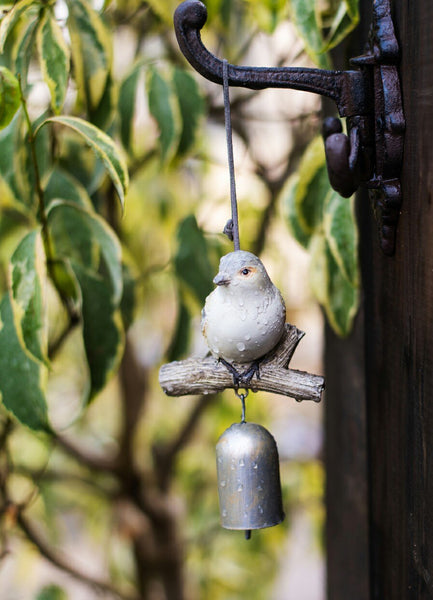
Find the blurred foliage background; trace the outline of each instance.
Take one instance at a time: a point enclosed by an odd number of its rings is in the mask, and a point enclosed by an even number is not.
[[[250,542],[219,527],[214,448],[219,435],[240,416],[240,406],[233,394],[174,400],[164,397],[157,382],[160,363],[207,351],[199,332],[199,314],[222,255],[232,248],[221,232],[230,213],[221,88],[198,77],[184,61],[175,41],[172,25],[175,0],[21,0],[0,4],[0,392],[3,404],[0,411],[0,585],[4,600],[26,599],[45,600],[108,598],[135,600],[287,598],[274,592],[274,579],[284,567],[287,533],[300,509],[307,512],[317,548],[321,549],[323,473],[321,463],[318,407],[305,408],[259,394],[248,400],[248,419],[274,428],[280,448],[286,524],[254,534]],[[294,358],[294,366],[315,372],[321,370],[321,315],[304,274],[308,269],[314,292],[336,332],[347,335],[357,306],[356,234],[351,203],[328,189],[322,144],[317,141],[321,118],[320,100],[307,94],[269,90],[261,92],[233,89],[231,95],[242,247],[262,256],[286,300],[289,321],[308,331],[311,342]],[[329,50],[349,33],[359,19],[355,0],[209,0],[204,43],[218,55],[240,64],[330,67]]]

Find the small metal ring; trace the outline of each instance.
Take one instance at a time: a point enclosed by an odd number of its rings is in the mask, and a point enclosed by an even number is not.
[[[249,391],[248,389],[244,388],[234,388],[234,392],[237,397],[242,400],[244,400],[248,397]],[[244,391],[243,393],[239,392],[239,389],[244,389]]]

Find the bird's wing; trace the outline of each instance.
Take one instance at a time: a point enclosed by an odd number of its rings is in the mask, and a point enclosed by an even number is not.
[[[205,333],[207,318],[205,308],[204,306],[201,312],[201,330],[204,335],[205,335]]]

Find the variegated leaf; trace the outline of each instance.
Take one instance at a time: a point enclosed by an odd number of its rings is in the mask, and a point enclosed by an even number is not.
[[[69,75],[70,53],[60,28],[51,9],[47,8],[44,12],[39,24],[37,34],[37,43],[39,54],[40,66],[45,82],[49,89],[51,97],[51,106],[56,114],[60,113],[64,103],[67,87]]]
[[[122,82],[119,90],[118,107],[118,111],[120,122],[120,132],[122,143],[125,149],[130,149],[134,114],[135,110],[135,103],[138,80],[144,63],[140,62],[133,66]]]
[[[88,109],[93,111],[99,105],[105,90],[107,78],[111,69],[112,57],[112,44],[108,30],[98,14],[87,0],[67,0],[69,11],[69,18],[68,22],[71,39],[72,56],[74,65],[74,74],[79,92],[85,98]]]
[[[182,124],[179,142],[177,150],[179,155],[184,155],[189,151],[195,142],[200,120],[204,113],[205,104],[203,96],[195,79],[191,74],[186,71],[179,69],[175,69],[173,77],[173,82],[176,93],[181,115]]]
[[[48,213],[48,222],[53,239],[57,256],[70,259],[72,263],[77,263],[94,271],[108,274],[107,281],[107,286],[111,286],[110,296],[114,305],[118,305],[121,300],[123,283],[120,244],[116,235],[103,218],[96,213],[89,211],[75,203],[62,201],[53,201],[50,205]]]
[[[308,248],[311,237],[311,233],[308,233],[302,226],[297,212],[296,199],[297,192],[299,181],[299,176],[296,174],[290,178],[285,185],[281,193],[284,209],[284,213],[287,223],[292,235],[301,246],[305,248]]]
[[[335,14],[329,31],[324,42],[323,52],[328,52],[346,38],[349,33],[355,28],[359,20],[359,13],[351,14],[348,10],[346,3],[341,3],[336,13]]]
[[[108,380],[118,368],[124,350],[124,333],[120,308],[112,300],[109,287],[102,277],[75,263],[73,267],[81,288],[82,300],[83,338],[90,373],[90,386],[88,401],[92,400],[97,393],[104,387]]]
[[[316,63],[321,68],[330,69],[330,62],[328,56],[323,51],[323,38],[320,21],[318,13],[318,3],[314,0],[290,0],[291,17],[299,33],[305,44],[305,48],[307,53]]]
[[[8,37],[11,32],[18,21],[25,12],[34,6],[39,4],[39,2],[32,0],[18,0],[2,19],[0,25],[0,53],[3,53],[5,44]]]
[[[120,149],[110,137],[98,128],[86,121],[77,117],[73,117],[60,116],[46,119],[37,130],[36,135],[42,127],[48,123],[57,123],[65,126],[75,131],[83,137],[85,141],[96,153],[102,160],[108,173],[112,180],[120,200],[123,208],[125,195],[128,187],[129,181],[128,171],[125,159]]]
[[[295,210],[299,223],[299,227],[308,235],[313,234],[316,228],[321,226],[323,210],[323,202],[330,188],[325,161],[324,145],[321,137],[316,137],[308,146],[303,156],[298,169],[298,183],[295,196]]]
[[[6,293],[0,304],[0,396],[5,407],[22,423],[35,430],[49,430],[45,392],[47,376],[47,367],[27,350],[20,327],[15,318],[12,306],[10,295]]]
[[[47,354],[46,317],[45,295],[46,273],[45,256],[40,231],[36,230],[31,232],[24,237],[11,257],[10,271],[11,302],[17,326],[21,329],[24,343],[27,349],[37,359],[43,362],[48,362]]]
[[[326,255],[325,253],[327,271],[328,285],[326,297],[324,304],[325,311],[330,324],[336,333],[342,337],[346,337],[350,332],[352,328],[353,320],[358,310],[359,302],[359,292],[358,287],[351,284],[344,275],[336,262],[328,245],[326,245]]]
[[[359,18],[359,0],[344,0],[345,4],[347,8],[347,11],[352,20],[358,22]]]
[[[20,76],[21,80],[21,85],[24,91],[27,89],[27,80],[28,72],[34,49],[38,22],[37,18],[25,21],[22,27],[19,28],[12,52],[12,58],[14,66],[14,72]]]
[[[337,192],[331,189],[326,198],[324,206],[323,229],[331,252],[343,276],[355,287],[359,285],[359,280],[357,250],[358,236],[354,212],[354,200],[341,197]]]
[[[19,83],[16,77],[6,67],[0,66],[0,129],[4,128],[11,122],[21,103]]]
[[[159,144],[161,152],[161,158],[163,162],[168,162],[174,155],[178,146],[181,129],[179,110],[173,91],[169,82],[155,69],[151,68],[148,74],[148,89],[149,109],[157,124],[159,131]]]
[[[43,182],[44,196],[46,207],[54,200],[61,200],[73,202],[89,210],[94,209],[91,200],[84,186],[69,172],[59,167],[55,167],[48,175]]]

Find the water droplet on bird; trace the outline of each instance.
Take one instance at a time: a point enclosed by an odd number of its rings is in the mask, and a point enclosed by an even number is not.
[[[244,351],[246,347],[244,343],[242,342],[238,342],[236,345],[237,349],[241,352],[243,352]]]
[[[245,340],[247,341],[251,340],[251,335],[247,334],[245,336]]]
[[[244,459],[241,458],[239,461],[239,465],[240,467],[244,467],[245,466],[245,462]]]
[[[239,484],[237,488],[238,493],[239,492],[242,492],[243,490],[243,485],[241,484]]]
[[[220,486],[223,487],[227,486],[226,485],[226,481],[224,480],[223,480],[220,482]]]
[[[222,512],[222,516],[225,517],[227,517],[227,510],[224,509]]]
[[[240,317],[242,321],[245,321],[246,319],[246,313],[243,312]]]
[[[240,307],[244,306],[244,302],[241,298],[239,301],[239,306],[242,306]]]

